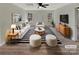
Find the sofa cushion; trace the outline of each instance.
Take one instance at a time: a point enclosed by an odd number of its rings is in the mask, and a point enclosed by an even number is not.
[[[21,30],[21,26],[18,25],[18,30]]]

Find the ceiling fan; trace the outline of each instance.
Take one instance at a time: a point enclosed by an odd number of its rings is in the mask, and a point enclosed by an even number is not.
[[[42,7],[45,8],[48,6],[49,6],[49,4],[39,3],[38,4],[38,8]]]

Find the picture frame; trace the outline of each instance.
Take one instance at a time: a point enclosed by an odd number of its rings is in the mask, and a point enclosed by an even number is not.
[[[28,13],[28,21],[32,21],[32,13]]]
[[[48,20],[51,19],[52,19],[52,13],[48,13]]]

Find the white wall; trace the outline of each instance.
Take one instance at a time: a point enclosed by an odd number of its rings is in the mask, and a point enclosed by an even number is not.
[[[77,26],[79,29],[79,10],[77,10],[77,17],[78,15],[77,22]]]
[[[33,14],[33,18],[31,24],[33,25],[37,24],[35,23],[40,21],[44,22],[47,26],[49,24],[47,16],[48,16],[48,13],[52,13],[54,12],[50,10],[28,10],[30,11],[26,10],[26,13],[32,13]],[[52,15],[53,15],[54,14],[52,14]]]
[[[17,7],[12,4],[8,3],[10,4],[6,3],[2,3],[1,5],[0,3],[0,28],[1,36],[0,43],[1,45],[4,41],[5,43],[5,35],[6,31],[10,28],[11,24],[11,14],[12,12],[16,13],[20,13],[21,14],[23,19],[27,18],[26,17],[25,14],[25,10],[21,9],[22,8]]]
[[[59,16],[60,18],[60,14],[68,14],[69,16],[69,22],[68,26],[70,26],[72,28],[73,34],[71,39],[75,41],[77,40],[77,31],[76,24],[77,26],[77,21],[76,20],[78,19],[75,18],[76,16],[75,8],[79,6],[79,4],[75,3],[77,4],[71,4],[58,9],[54,11],[54,18],[55,24],[58,24],[60,19]]]

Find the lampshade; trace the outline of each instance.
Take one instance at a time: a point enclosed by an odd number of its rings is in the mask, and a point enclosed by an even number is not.
[[[14,25],[13,23],[11,26],[11,29],[15,29],[16,27],[15,23]]]

